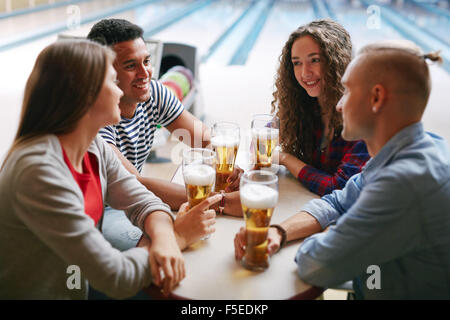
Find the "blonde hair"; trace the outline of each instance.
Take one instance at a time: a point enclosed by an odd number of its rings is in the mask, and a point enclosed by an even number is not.
[[[3,165],[10,155],[17,147],[25,142],[46,134],[62,134],[72,132],[79,121],[95,101],[103,85],[108,63],[112,63],[115,55],[112,50],[90,41],[84,40],[62,40],[45,47],[38,57],[26,84],[19,125],[14,141],[5,158]]]
[[[280,142],[282,149],[307,163],[311,162],[314,149],[314,124],[321,116],[320,112],[330,112],[331,116],[328,125],[335,135],[339,135],[342,129],[342,119],[340,114],[336,111],[335,107],[343,93],[343,87],[341,83],[341,78],[352,57],[352,46],[349,33],[339,24],[330,19],[323,19],[313,21],[296,29],[290,36],[283,48],[280,57],[280,63],[277,73],[275,83],[276,89],[273,93],[272,112],[276,112],[280,120]],[[318,99],[309,96],[296,80],[291,59],[291,52],[293,43],[302,36],[310,36],[318,43],[320,50],[323,85]]]
[[[367,62],[366,69],[370,74],[366,72],[366,78],[376,81],[380,78],[385,77],[395,77],[395,81],[391,81],[396,93],[405,94],[409,97],[415,99],[420,107],[419,111],[423,112],[427,103],[431,90],[431,82],[427,60],[435,62],[441,63],[442,59],[439,52],[423,53],[422,49],[412,42],[408,40],[387,40],[380,42],[367,45],[360,50],[357,56],[363,56]]]

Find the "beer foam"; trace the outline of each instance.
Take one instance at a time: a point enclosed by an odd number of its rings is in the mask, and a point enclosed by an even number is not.
[[[211,143],[213,146],[220,147],[224,146],[229,147],[238,146],[240,141],[239,142],[239,137],[233,136],[227,136],[221,135],[223,136],[216,136],[211,138]]]
[[[183,174],[184,178],[186,184],[198,186],[203,186],[210,185],[214,184],[215,178],[215,170],[210,166],[203,164],[190,164],[192,165],[185,166],[183,170]]]
[[[253,128],[252,131],[252,135],[254,138],[265,139],[278,139],[279,133],[279,129],[267,127],[262,127],[264,128]]]
[[[274,208],[278,200],[278,192],[270,187],[263,185],[254,183],[250,183],[243,186],[240,190],[240,195],[241,203],[248,208],[257,209],[261,209]]]

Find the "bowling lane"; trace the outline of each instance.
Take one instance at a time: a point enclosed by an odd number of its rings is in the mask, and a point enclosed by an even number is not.
[[[349,2],[344,0],[336,0],[332,1],[328,1],[328,3],[335,14],[338,22],[342,24],[351,35],[354,51],[357,52],[360,48],[369,43],[386,39],[398,39],[403,38],[390,24],[386,23],[382,20],[376,20],[376,16],[372,14],[371,15],[367,14],[365,6],[358,1]]]
[[[417,25],[425,29],[432,34],[438,38],[442,40],[448,45],[450,45],[450,19],[443,15],[437,14],[437,12],[433,12],[411,2],[407,0],[398,12],[402,15],[406,17]],[[447,32],[443,32],[444,29]]]
[[[197,11],[169,27],[154,35],[153,38],[161,40],[165,42],[180,42],[197,47],[199,57],[203,56],[220,35],[237,19],[244,9],[248,7],[248,3],[240,1],[219,0]]]
[[[369,16],[366,12],[366,7],[362,5],[357,1],[348,2],[343,0],[328,1],[338,20],[349,32],[352,38],[353,47],[355,53],[366,44],[387,39],[401,39],[405,38],[389,24],[382,20],[378,28],[370,28],[374,25],[368,22]],[[430,64],[430,73],[433,86],[423,120],[426,129],[441,135],[448,140],[450,140],[450,132],[448,129],[448,120],[450,117],[450,112],[445,101],[450,101],[450,93],[447,87],[450,82],[450,74],[437,64]],[[403,9],[397,9],[402,12]]]
[[[248,65],[264,65],[266,69],[270,69],[274,75],[278,65],[278,61],[281,51],[291,32],[302,25],[315,19],[313,10],[308,2],[285,2],[281,1],[275,3],[263,28],[252,50],[249,55],[247,62]]]
[[[0,36],[4,41],[8,38],[16,36],[19,34],[37,30],[41,28],[49,27],[53,25],[66,22],[75,16],[76,12],[68,10],[68,6],[63,6],[58,8],[27,14],[21,15],[0,20]],[[76,4],[80,11],[80,17],[82,18],[89,14],[99,13],[106,8],[130,2],[132,0],[101,0],[99,1],[81,2]]]
[[[192,3],[196,0],[184,0],[166,1],[162,0],[148,5],[141,6],[135,10],[129,10],[132,12],[124,12],[124,14],[129,14],[133,13],[136,18],[132,21],[145,29],[151,27],[153,22],[157,20],[171,12],[175,11]]]

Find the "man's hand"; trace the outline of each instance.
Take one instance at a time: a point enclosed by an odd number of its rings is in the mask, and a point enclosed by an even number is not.
[[[235,192],[225,193],[224,196],[224,203],[225,205],[223,213],[232,216],[242,217],[243,215],[242,206],[240,200],[240,195],[239,191],[233,191]],[[219,203],[216,203],[211,206],[212,210],[213,208],[217,213],[219,210]],[[212,195],[218,194],[220,193],[214,192],[213,191]]]
[[[246,244],[246,231],[245,227],[242,227],[236,235],[234,240],[235,252],[235,260],[241,260],[245,254]],[[276,228],[269,228],[268,233],[268,247],[267,245],[268,254],[271,255],[279,251],[280,246],[281,242],[281,236]]]
[[[229,177],[228,176],[227,183],[229,183],[228,187],[225,190],[225,192],[230,192],[237,191],[239,190],[240,180],[241,175],[244,173],[244,170],[239,167],[236,164],[232,173]]]
[[[183,250],[203,237],[204,237],[216,231],[214,227],[216,214],[214,210],[208,208],[212,205],[219,202],[222,198],[222,194],[218,194],[206,199],[194,207],[189,209],[188,203],[182,204],[175,220],[174,226],[177,242],[181,250]]]

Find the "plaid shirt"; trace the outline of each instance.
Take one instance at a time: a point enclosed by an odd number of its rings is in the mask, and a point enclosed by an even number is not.
[[[300,182],[312,192],[322,196],[330,193],[336,189],[342,189],[345,185],[348,179],[355,174],[360,172],[363,167],[370,157],[365,144],[362,140],[356,141],[346,141],[340,136],[335,136],[324,150],[320,149],[323,133],[323,126],[320,122],[319,128],[315,132],[315,144],[317,147],[313,154],[313,163],[307,165],[302,168],[297,177]]]

